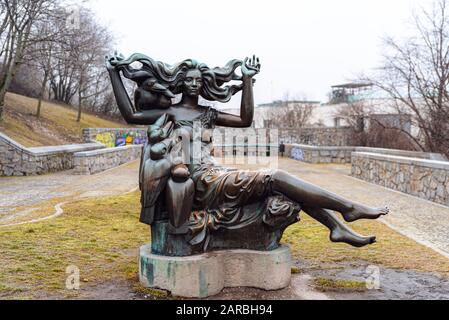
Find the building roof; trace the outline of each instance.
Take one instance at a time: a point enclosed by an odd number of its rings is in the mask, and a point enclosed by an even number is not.
[[[287,101],[277,100],[270,103],[258,104],[257,107],[267,107],[280,106],[286,103],[286,101],[289,105],[291,103],[304,104],[321,104],[321,101],[317,101],[301,100],[289,100]]]
[[[334,85],[330,87],[337,89],[340,88],[354,89],[356,88],[369,87],[373,85],[372,83],[347,83],[345,84]]]

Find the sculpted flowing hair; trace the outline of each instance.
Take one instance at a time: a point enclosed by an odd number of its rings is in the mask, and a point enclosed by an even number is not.
[[[228,102],[234,94],[242,89],[241,85],[230,85],[222,86],[226,83],[232,80],[239,80],[242,78],[235,73],[236,68],[242,64],[242,61],[235,59],[230,61],[222,68],[218,67],[211,69],[205,64],[192,59],[185,60],[172,66],[159,61],[156,61],[145,55],[137,53],[132,55],[127,60],[121,60],[116,64],[123,72],[125,77],[136,82],[140,86],[146,79],[154,79],[160,84],[164,86],[174,94],[182,93],[183,89],[183,81],[188,70],[194,69],[198,69],[201,73],[203,80],[203,85],[200,94],[204,99],[211,101]],[[137,61],[141,62],[143,66],[139,69],[130,68],[130,64]]]

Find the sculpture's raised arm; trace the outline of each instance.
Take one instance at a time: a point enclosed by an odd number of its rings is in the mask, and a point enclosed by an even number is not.
[[[242,95],[240,111],[240,115],[235,115],[222,112],[219,113],[216,124],[219,126],[236,127],[250,127],[252,123],[254,115],[254,108],[253,85],[253,77],[260,71],[260,67],[259,58],[253,56],[251,59],[245,58],[241,66],[242,78]]]
[[[106,67],[110,76],[111,82],[118,107],[123,117],[127,123],[132,124],[139,124],[146,125],[151,124],[163,114],[168,112],[163,109],[159,109],[156,105],[154,109],[149,110],[145,110],[136,112],[134,107],[125,88],[122,80],[120,74],[120,68],[118,64],[122,58],[119,56],[115,55],[112,57],[106,57]]]

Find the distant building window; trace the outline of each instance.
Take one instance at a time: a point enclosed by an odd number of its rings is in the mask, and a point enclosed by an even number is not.
[[[338,127],[337,128],[341,126],[341,119],[340,117],[336,117],[335,119],[334,117],[334,127]]]
[[[273,120],[264,120],[264,128],[272,128],[273,122]]]
[[[385,128],[396,128],[409,133],[411,132],[411,116],[406,114],[374,114],[370,116],[371,120],[370,122],[373,129],[375,126],[377,130]]]
[[[357,116],[357,122],[356,120],[357,126],[356,130],[360,132],[363,132],[365,129],[365,123],[364,118],[363,116],[359,116],[358,118]]]

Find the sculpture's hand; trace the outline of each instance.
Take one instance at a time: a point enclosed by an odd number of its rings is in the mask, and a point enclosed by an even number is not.
[[[252,56],[254,57],[250,58],[246,57],[243,62],[241,68],[242,76],[245,78],[251,78],[260,72],[260,67],[261,65],[259,61],[259,58],[254,55]]]
[[[106,67],[108,70],[112,70],[113,69],[117,66],[120,61],[124,60],[124,56],[122,54],[118,54],[116,50],[113,55],[109,56],[105,56],[105,61]]]

